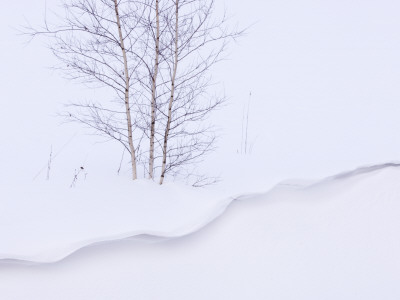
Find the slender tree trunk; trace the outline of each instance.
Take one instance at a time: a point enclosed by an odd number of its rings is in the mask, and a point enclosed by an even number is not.
[[[120,40],[120,45],[122,52],[124,64],[125,80],[125,107],[127,120],[128,138],[129,147],[131,156],[132,178],[133,180],[137,179],[136,158],[135,152],[135,148],[133,143],[132,124],[131,114],[130,110],[129,87],[130,82],[128,65],[126,51],[124,44],[124,41],[122,33],[119,13],[118,8],[118,1],[114,0],[116,18],[117,20],[118,31]]]
[[[156,84],[158,72],[159,62],[159,46],[160,34],[159,11],[159,0],[156,0],[156,26],[155,55],[155,59],[154,70],[152,78],[152,88],[151,111],[151,119],[150,146],[149,169],[149,178],[152,179],[154,175],[153,176],[154,166],[154,144],[155,132],[156,112],[155,114],[156,106]]]
[[[175,22],[176,20],[175,29],[175,38],[174,65],[172,77],[171,82],[171,91],[168,109],[168,116],[167,123],[164,136],[163,153],[163,157],[161,174],[160,179],[160,185],[162,184],[165,176],[167,151],[168,137],[170,129],[172,110],[172,105],[174,100],[175,84],[175,80],[177,71],[178,61],[178,32],[179,24],[178,26],[179,8],[179,0],[176,0],[175,7],[176,8],[175,15]]]

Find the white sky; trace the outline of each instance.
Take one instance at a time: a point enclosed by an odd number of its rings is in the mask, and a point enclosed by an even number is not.
[[[257,177],[260,183],[270,184],[287,178],[298,177],[303,178],[324,176],[361,165],[400,159],[400,17],[400,2],[393,0],[370,1],[340,0],[330,1],[266,0],[226,1],[225,5],[229,13],[243,26],[254,24],[236,46],[232,44],[230,59],[216,67],[214,78],[223,84],[226,95],[231,98],[231,105],[216,115],[216,122],[225,128],[220,140],[220,149],[204,164],[205,168],[232,180],[239,174]],[[78,86],[67,82],[48,68],[56,62],[40,41],[36,41],[25,47],[23,38],[17,36],[14,28],[24,23],[24,17],[36,25],[43,18],[45,1],[8,1],[0,13],[2,71],[0,75],[2,117],[0,121],[1,180],[22,176],[29,181],[46,164],[51,144],[56,152],[76,133],[77,127],[59,126],[59,120],[53,116],[61,108],[60,104],[72,100],[95,95],[95,91],[84,91]],[[79,134],[54,163],[53,170],[73,174],[73,169],[84,163],[92,166],[92,173],[99,170],[116,172],[119,156],[104,152],[105,147],[117,148],[100,144],[93,145],[93,139]],[[252,156],[244,157],[235,154],[240,147],[242,108],[252,91],[249,135],[253,148]],[[237,168],[232,167],[232,162],[245,161]],[[48,7],[58,2],[48,0]]]

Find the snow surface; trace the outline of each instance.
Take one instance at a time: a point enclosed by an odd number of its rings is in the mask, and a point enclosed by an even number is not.
[[[0,259],[29,261],[36,262],[53,262],[61,259],[81,248],[95,243],[142,235],[148,235],[160,237],[170,237],[181,236],[197,230],[222,213],[231,200],[218,198],[218,193],[207,193],[203,190],[191,188],[177,184],[167,184],[162,186],[147,180],[139,180],[134,183],[130,180],[121,180],[113,183],[109,182],[102,185],[88,183],[82,186],[72,189],[43,184],[34,184],[17,189],[5,188],[0,193],[0,242]]]
[[[221,129],[218,149],[199,166],[199,170],[222,179],[218,186],[194,190],[174,184],[158,187],[145,181],[132,184],[126,155],[120,166],[122,152],[119,146],[97,137],[85,135],[88,131],[77,125],[61,126],[56,114],[64,110],[63,104],[94,99],[109,101],[111,94],[103,89],[91,89],[66,82],[58,72],[48,70],[58,62],[42,47],[47,41],[34,41],[26,46],[17,29],[25,24],[40,25],[47,10],[60,13],[59,1],[8,1],[0,16],[2,66],[0,91],[2,112],[0,127],[0,300],[108,299],[302,299],[400,299],[399,250],[399,168],[397,164],[379,164],[399,160],[400,138],[400,76],[399,1],[390,0],[372,1],[339,0],[335,1],[296,0],[278,1],[240,0],[218,1],[217,6],[226,6],[240,26],[252,25],[246,36],[230,49],[230,58],[213,69],[212,77],[224,87],[230,103],[210,119]],[[249,102],[249,153],[244,155],[242,137],[243,113]],[[68,188],[75,172],[82,166],[87,170],[86,180],[80,177],[74,190]],[[363,165],[375,165],[321,180],[313,180]],[[53,153],[49,180],[45,182],[50,151]],[[292,177],[301,179],[275,184]],[[216,94],[223,89],[216,85]]]
[[[217,83],[215,93],[225,92],[230,101],[209,120],[221,128],[218,149],[200,167],[210,176],[221,176],[223,185],[233,189],[244,189],[248,192],[263,191],[288,178],[320,178],[359,166],[399,160],[400,154],[400,100],[400,58],[399,19],[400,1],[392,0],[368,1],[348,0],[326,1],[304,0],[269,1],[251,0],[220,0],[217,4],[222,12],[225,7],[233,23],[244,27],[252,25],[245,36],[229,48],[229,59],[222,62],[211,73]],[[122,153],[120,146],[95,136],[84,135],[91,132],[77,124],[61,125],[62,120],[55,115],[66,110],[62,104],[96,99],[105,103],[115,97],[105,89],[89,89],[85,86],[66,81],[60,73],[48,68],[59,64],[45,47],[48,41],[37,39],[26,45],[27,38],[19,35],[17,29],[28,23],[41,26],[46,12],[64,13],[59,1],[31,0],[7,1],[7,9],[0,10],[0,43],[3,60],[0,90],[2,110],[0,121],[0,182],[20,185],[33,179],[42,168],[46,168],[51,147],[54,154],[50,177],[51,182],[62,181],[68,186],[76,169],[84,165],[90,179],[95,176],[109,178],[118,169]],[[248,139],[252,149],[250,157],[242,162],[240,155],[243,111],[252,92],[250,109]],[[126,154],[120,176],[130,177],[129,161]],[[243,177],[250,178],[243,185]],[[45,170],[39,177],[46,178]]]
[[[94,238],[103,242],[80,250],[60,261],[52,264],[4,260],[0,261],[0,294],[3,299],[200,299],[400,299],[400,241],[399,237],[400,219],[400,164],[387,164],[358,169],[306,185],[290,182],[282,183],[266,193],[236,197],[224,214],[215,220],[229,202],[206,199],[205,191],[193,190],[172,185],[157,189],[145,182],[140,182],[132,190],[143,196],[148,192],[149,203],[133,201],[129,204],[118,199],[130,213],[112,214],[112,205],[96,205],[95,201],[88,199],[89,205],[82,205],[79,218],[69,220],[75,214],[68,208],[79,207],[76,203],[67,205],[68,196],[62,200],[66,209],[60,209],[57,220],[45,223],[67,230],[65,239],[52,235],[58,231],[31,223],[30,233],[46,239],[81,241],[83,237],[110,227],[112,232]],[[13,257],[32,255],[32,260],[52,261],[70,253],[72,249],[63,244],[62,255],[51,241],[38,251],[48,248],[46,256],[36,256],[28,249],[20,249],[35,243],[25,240],[27,231],[18,228],[18,218],[8,218],[7,230],[1,225],[2,242],[5,233],[8,241],[13,235],[18,242],[11,246],[1,244],[2,251],[23,250]],[[136,232],[138,228],[145,232],[163,236],[181,238],[157,239],[117,239]],[[139,227],[154,225],[155,220],[147,221],[144,216],[151,217],[154,212],[159,227]],[[143,213],[140,221],[124,220],[131,213],[136,217]],[[44,216],[40,206],[32,207],[31,213]],[[172,205],[163,217],[168,221],[158,220],[162,214],[160,210]],[[86,245],[94,240],[89,239],[78,246]],[[84,224],[83,219],[89,219],[94,223]],[[158,197],[165,199],[165,204],[161,201]],[[104,242],[108,238],[114,242]]]

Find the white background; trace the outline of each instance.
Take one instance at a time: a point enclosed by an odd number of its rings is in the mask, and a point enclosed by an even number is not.
[[[400,156],[400,100],[400,20],[398,16],[400,2],[392,0],[372,1],[309,1],[281,1],[234,0],[217,3],[219,7],[225,6],[233,21],[243,27],[251,25],[245,37],[231,46],[229,58],[214,69],[214,78],[230,99],[229,105],[214,116],[221,129],[219,148],[202,166],[210,175],[220,175],[224,181],[220,186],[235,185],[246,177],[256,187],[267,190],[274,183],[289,178],[317,178],[362,165],[398,160]],[[0,134],[0,181],[13,182],[16,178],[30,181],[47,163],[51,145],[54,153],[59,153],[52,166],[52,179],[62,178],[68,185],[76,168],[84,164],[90,178],[115,175],[118,167],[121,152],[117,145],[98,143],[101,139],[89,136],[78,126],[60,124],[61,120],[55,116],[65,102],[99,96],[97,92],[66,81],[61,75],[49,68],[57,63],[47,49],[43,40],[35,40],[26,46],[27,37],[18,36],[17,29],[28,21],[33,25],[39,25],[44,18],[45,1],[7,1],[0,13],[0,45],[2,62],[0,75],[1,103]],[[249,120],[249,140],[252,147],[251,155],[240,155],[242,112],[252,92]],[[52,10],[58,5],[58,1],[48,1],[47,8]],[[127,166],[121,176],[130,176]],[[38,176],[43,179],[46,171]]]

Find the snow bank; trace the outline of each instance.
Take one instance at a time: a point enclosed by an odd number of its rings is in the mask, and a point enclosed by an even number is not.
[[[128,181],[108,182],[101,185],[89,183],[77,188],[53,187],[46,184],[8,188],[3,187],[0,193],[0,260],[14,260],[36,262],[54,262],[62,259],[79,249],[92,244],[142,235],[147,235],[166,238],[182,236],[197,230],[205,225],[223,212],[232,199],[218,199],[216,195],[210,194],[203,190],[172,184],[168,184],[161,186],[146,180],[140,180],[134,183]]]
[[[1,242],[17,237],[21,240],[12,247],[2,243],[1,248],[21,252],[12,254],[14,259],[25,255],[40,261],[51,261],[67,255],[64,246],[79,236],[80,240],[94,232],[103,234],[95,240],[103,240],[122,229],[113,239],[134,233],[137,227],[123,227],[127,225],[141,224],[141,231],[164,236],[187,236],[148,243],[137,240],[125,239],[118,242],[98,244],[94,247],[86,247],[58,263],[28,265],[5,261],[0,262],[0,295],[5,299],[62,299],[117,299],[121,300],[136,299],[297,299],[400,299],[400,259],[400,169],[397,163],[358,169],[305,186],[293,181],[284,183],[265,193],[237,197],[221,217],[214,219],[231,202],[206,199],[207,191],[177,188],[172,185],[153,191],[145,181],[130,190],[149,201],[139,201],[131,195],[123,201],[116,199],[125,195],[104,195],[113,205],[103,206],[87,195],[88,204],[82,204],[80,215],[72,221],[58,218],[41,222],[57,227],[67,223],[63,233],[48,229],[63,246],[56,256],[52,253],[56,247],[47,244],[43,248],[30,237],[27,230],[16,227],[4,229],[4,217],[10,222],[15,219],[2,212]],[[65,199],[58,204],[58,216],[73,216],[78,205],[67,194]],[[46,256],[36,256],[28,249],[21,253],[22,246],[36,245],[36,251],[50,249]],[[20,222],[12,222],[13,226],[27,227],[21,215]],[[31,214],[37,214],[38,207],[31,206]],[[31,223],[31,234],[35,235],[35,225]],[[48,235],[43,235],[43,241],[49,242]],[[113,208],[124,203],[124,209]],[[197,229],[215,219],[202,229]],[[68,198],[73,204],[65,204]],[[120,222],[117,214],[122,213]],[[128,200],[137,204],[127,204]],[[136,223],[130,219],[140,219]]]
[[[221,198],[218,194],[175,184],[168,184],[161,186],[146,180],[140,180],[135,183],[122,181],[97,185],[88,184],[78,189],[52,188],[46,185],[34,185],[24,188],[3,190],[0,201],[2,209],[0,213],[0,260],[11,260],[48,263],[58,261],[78,250],[89,245],[145,235],[157,238],[173,238],[185,236],[202,228],[224,212],[228,205],[234,200],[268,198],[272,195],[279,199],[284,198],[295,190],[295,198],[310,198],[322,187],[332,190],[320,196],[324,199],[331,197],[332,192],[338,193],[338,186],[350,187],[357,182],[365,183],[379,171],[400,167],[396,162],[364,167],[311,183],[303,180],[290,180],[282,183],[266,193],[246,194]],[[365,191],[368,186],[361,188]]]

